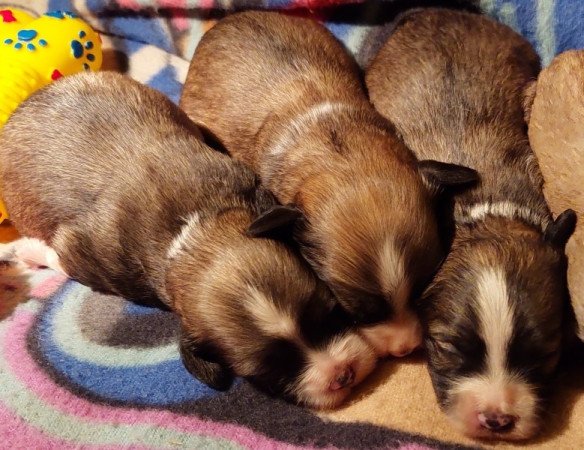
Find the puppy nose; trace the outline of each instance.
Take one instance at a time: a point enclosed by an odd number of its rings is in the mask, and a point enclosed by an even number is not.
[[[392,356],[399,357],[403,357],[411,353],[419,347],[417,346],[413,346],[407,345],[399,348],[392,352]]]
[[[388,349],[390,354],[395,357],[402,357],[407,355],[411,353],[420,347],[422,343],[422,335],[421,330],[415,329],[414,332],[404,337],[401,342],[395,342],[392,348]]]
[[[482,427],[494,432],[507,432],[512,430],[515,424],[516,418],[510,415],[494,412],[482,412],[484,413],[479,413],[478,418],[479,422]]]
[[[333,381],[331,382],[330,387],[331,390],[338,390],[351,385],[354,381],[355,375],[353,368],[349,366],[340,371],[335,377]]]

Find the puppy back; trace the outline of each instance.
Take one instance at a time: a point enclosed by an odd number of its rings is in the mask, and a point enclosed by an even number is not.
[[[247,12],[233,15],[221,21],[206,34],[197,48],[190,67],[180,105],[195,122],[216,139],[231,153],[256,169],[260,151],[254,147],[254,138],[265,122],[275,115],[282,116],[289,114],[290,109],[302,110],[308,106],[323,101],[356,101],[365,102],[366,97],[356,64],[339,41],[321,25],[312,20],[268,12]]]
[[[68,273],[88,285],[130,297],[148,295],[163,285],[164,260],[171,242],[191,213],[211,214],[234,207],[248,207],[253,203],[258,180],[248,169],[204,145],[194,124],[162,94],[118,74],[104,72],[99,74],[82,74],[66,78],[36,93],[16,111],[2,131],[0,149],[4,197],[15,223],[23,234],[40,238],[55,246]]]
[[[368,70],[366,78],[371,100],[377,109],[394,124],[406,143],[420,159],[434,159],[474,167],[481,175],[481,184],[460,197],[463,202],[474,203],[486,201],[500,202],[511,200],[521,205],[526,204],[543,216],[549,215],[541,194],[542,177],[536,160],[529,146],[523,112],[522,91],[526,84],[537,77],[539,69],[538,56],[527,41],[508,27],[483,16],[459,11],[440,9],[429,9],[411,13],[403,18]]]

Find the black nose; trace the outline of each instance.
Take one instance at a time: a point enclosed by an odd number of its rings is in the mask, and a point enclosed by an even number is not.
[[[337,377],[337,381],[340,385],[344,387],[352,384],[354,380],[355,375],[353,369],[349,367],[342,374]]]
[[[335,390],[341,389],[345,387],[349,386],[353,383],[355,378],[355,374],[353,368],[349,366],[336,375],[333,382],[332,381],[330,385],[330,389]]]
[[[506,414],[489,412],[485,413],[479,413],[479,421],[482,427],[494,432],[504,433],[512,430],[515,424],[516,418],[510,415]]]

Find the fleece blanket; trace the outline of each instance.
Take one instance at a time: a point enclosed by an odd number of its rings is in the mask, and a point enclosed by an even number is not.
[[[227,393],[214,392],[189,376],[180,363],[176,341],[177,323],[171,313],[140,307],[119,298],[101,295],[43,268],[28,268],[13,260],[9,244],[0,247],[0,448],[388,448],[415,450],[438,448],[476,448],[479,444],[464,439],[451,429],[436,404],[423,362],[417,358],[383,364],[345,406],[336,411],[315,413],[265,396],[241,380]],[[404,5],[433,3],[429,1],[372,1],[362,4],[340,0],[71,0],[0,1],[0,6],[18,6],[37,15],[53,9],[72,10],[90,22],[102,35],[105,48],[104,69],[120,71],[159,90],[177,102],[190,58],[202,34],[224,15],[245,8],[283,9],[293,14],[310,15],[321,21],[352,51],[361,65],[366,66],[386,35],[385,26]],[[442,2],[480,9],[515,28],[532,42],[546,65],[561,50],[584,47],[584,0],[486,0],[470,2],[456,1]],[[529,445],[534,448],[584,448],[584,383],[580,377],[568,374],[560,380],[561,390],[552,408],[551,423],[541,438]]]

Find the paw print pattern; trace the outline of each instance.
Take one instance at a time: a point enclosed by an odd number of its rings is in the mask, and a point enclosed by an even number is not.
[[[71,50],[73,55],[75,59],[80,59],[84,57],[90,62],[95,62],[95,55],[90,51],[93,49],[94,45],[92,41],[86,39],[87,36],[85,31],[80,31],[78,34],[79,40],[75,39],[71,41]],[[84,70],[89,70],[89,63],[83,63]]]
[[[20,30],[17,35],[17,40],[15,41],[9,38],[4,40],[4,45],[12,45],[17,50],[19,50],[26,47],[29,51],[34,51],[38,48],[36,46],[45,47],[49,44],[45,39],[34,40],[38,37],[38,33],[34,30],[30,29],[31,30]]]

